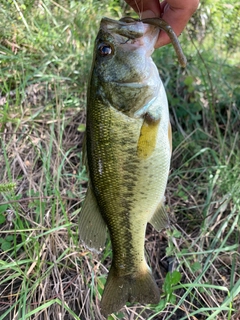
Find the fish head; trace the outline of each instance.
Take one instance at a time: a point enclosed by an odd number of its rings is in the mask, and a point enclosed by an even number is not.
[[[145,107],[155,99],[161,83],[157,69],[151,58],[159,33],[159,29],[155,26],[130,19],[130,21],[118,21],[106,18],[102,18],[99,31],[96,39],[92,69],[91,84],[98,96],[103,102],[108,103],[116,109],[131,117],[137,117],[138,111]]]

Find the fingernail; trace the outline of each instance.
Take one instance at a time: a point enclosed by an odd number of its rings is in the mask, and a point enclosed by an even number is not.
[[[147,11],[143,11],[141,14],[141,19],[150,18],[155,18],[156,16],[156,15],[153,11],[149,10],[145,10]]]

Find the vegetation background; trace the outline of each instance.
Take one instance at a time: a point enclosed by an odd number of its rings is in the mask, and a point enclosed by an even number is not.
[[[99,308],[99,302],[111,260],[111,247],[109,242],[101,255],[95,255],[81,246],[78,235],[78,218],[87,183],[85,170],[82,165],[81,147],[85,126],[86,92],[94,41],[102,16],[117,18],[134,14],[123,0],[1,0],[0,8],[0,320],[102,319]],[[148,225],[146,239],[146,253],[156,279],[162,290],[162,298],[157,306],[129,305],[107,319],[240,319],[240,224],[239,220],[240,202],[240,144],[239,139],[240,117],[240,52],[239,48],[240,4],[238,0],[202,0],[199,9],[188,25],[180,40],[188,61],[187,69],[183,70],[179,67],[173,49],[170,45],[155,51],[154,58],[167,91],[173,128],[173,156],[166,198],[168,213],[174,216],[171,229],[158,234]]]

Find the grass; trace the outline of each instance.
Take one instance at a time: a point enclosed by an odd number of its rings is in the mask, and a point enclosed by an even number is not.
[[[15,1],[4,1],[0,8],[0,146],[0,320],[24,319],[102,319],[99,308],[99,304],[111,258],[111,247],[108,241],[105,251],[100,255],[89,252],[80,244],[78,234],[78,217],[86,189],[87,180],[81,154],[85,117],[87,80],[90,67],[93,43],[101,16],[118,17],[129,10],[123,2],[86,0],[82,1]],[[148,225],[146,239],[146,253],[156,279],[162,290],[162,298],[157,306],[129,305],[115,315],[111,315],[108,320],[117,319],[239,319],[240,301],[240,232],[239,211],[240,169],[239,134],[240,116],[239,111],[240,95],[237,60],[240,54],[235,40],[237,32],[235,19],[231,31],[228,24],[236,15],[236,11],[229,9],[226,22],[222,18],[222,1],[217,8],[205,1],[188,27],[181,41],[189,62],[187,69],[183,71],[178,67],[174,53],[170,46],[154,52],[154,57],[167,90],[173,129],[173,142],[174,148],[170,175],[166,195],[167,209],[173,218],[171,229],[158,233]],[[221,21],[221,34],[213,28],[217,21]],[[203,18],[208,19],[209,31],[204,29]]]

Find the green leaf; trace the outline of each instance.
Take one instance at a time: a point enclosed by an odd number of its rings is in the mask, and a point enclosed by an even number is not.
[[[125,315],[123,314],[125,313],[120,312],[116,313],[117,318],[120,319],[124,319]]]
[[[157,306],[156,307],[156,311],[158,312],[162,312],[160,311],[164,310],[165,307],[167,303],[166,299],[161,299]]]
[[[3,251],[7,251],[8,250],[12,247],[12,243],[8,242],[9,241],[4,241],[1,246],[1,248]]]
[[[8,242],[12,242],[14,240],[14,236],[13,235],[10,235],[6,236],[5,240]]]
[[[180,272],[175,270],[175,271],[172,272],[171,277],[171,283],[172,285],[176,285],[181,279],[181,274]]]
[[[169,302],[173,305],[177,304],[176,303],[176,296],[172,294],[170,297]]]
[[[102,297],[104,287],[106,282],[106,278],[104,277],[98,277],[97,280],[97,287],[98,291]]]
[[[0,184],[0,192],[8,192],[14,190],[14,189],[16,185],[16,183],[12,183],[12,182],[10,183]]]
[[[77,129],[79,132],[85,132],[86,128],[86,125],[84,124],[80,124]]]
[[[6,211],[8,207],[8,204],[2,204],[4,205],[0,205],[0,214]]]
[[[171,296],[173,291],[172,286],[178,284],[181,278],[181,273],[175,270],[171,273],[172,272],[168,272],[165,279],[163,287],[163,291],[164,291],[166,295],[170,295]]]
[[[3,224],[6,220],[5,216],[2,214],[0,214],[0,224]]]
[[[173,237],[177,238],[181,238],[181,234],[182,236],[181,232],[176,229],[174,229],[172,235]]]
[[[173,246],[168,245],[170,246],[166,248],[166,256],[171,256],[173,252]]]
[[[165,279],[163,287],[164,292],[167,294],[171,294],[172,292],[171,276],[171,274],[172,273],[168,272]]]
[[[196,272],[200,270],[201,270],[202,266],[201,263],[197,262],[196,262],[192,264],[191,263],[190,267],[192,271],[192,272]]]
[[[194,80],[192,76],[187,76],[184,81],[184,84],[188,86],[192,85],[192,84]]]

